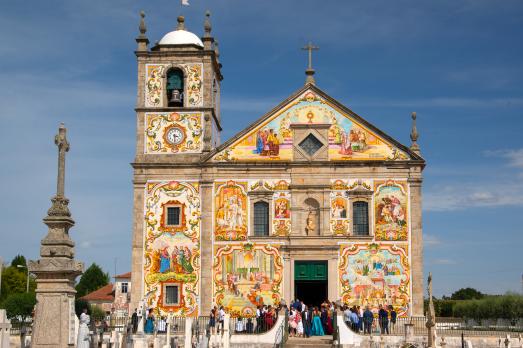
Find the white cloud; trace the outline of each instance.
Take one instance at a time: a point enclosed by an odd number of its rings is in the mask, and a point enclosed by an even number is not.
[[[425,233],[423,235],[423,241],[425,245],[429,246],[433,246],[442,244],[441,240],[437,237],[431,234]]]
[[[511,173],[507,170],[503,178],[499,177],[500,169],[495,164],[481,169],[485,178],[488,179],[473,180],[472,176],[477,172],[478,168],[461,168],[461,173],[471,173],[466,182],[457,182],[443,187],[439,186],[431,187],[424,195],[424,209],[430,211],[446,211],[479,207],[508,206],[519,206],[523,205],[523,174],[523,149],[513,149],[509,150],[493,150],[484,152],[484,155],[490,157],[500,157],[506,160],[505,167],[515,168],[516,173]],[[490,179],[497,177],[497,180]],[[450,178],[446,180],[452,180],[452,176]]]
[[[430,262],[431,264],[440,265],[452,265],[456,264],[456,261],[452,260],[453,259],[440,258],[439,259],[435,259]]]

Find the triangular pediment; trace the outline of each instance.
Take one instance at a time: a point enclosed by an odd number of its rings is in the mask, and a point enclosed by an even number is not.
[[[288,162],[294,160],[295,148],[293,133],[294,129],[306,127],[328,127],[328,134],[325,138],[329,161],[390,161],[423,160],[422,158],[381,131],[313,85],[306,85],[282,103],[241,132],[220,146],[207,159],[214,162],[246,162],[281,161]]]

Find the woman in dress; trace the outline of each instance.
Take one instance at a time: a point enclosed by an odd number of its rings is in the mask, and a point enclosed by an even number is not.
[[[209,330],[211,334],[216,334],[216,305],[213,309],[212,307],[209,317]]]
[[[152,311],[153,310],[149,310],[145,325],[144,332],[148,334],[152,334],[154,331],[154,317]]]
[[[289,336],[291,337],[295,336],[297,324],[295,320],[296,313],[295,309],[291,309],[289,313],[288,323],[289,325],[290,331]]]
[[[273,310],[271,306],[270,305],[266,313],[265,314],[265,319],[266,329],[267,331],[271,329],[274,323]]]
[[[295,322],[297,323],[296,330],[296,335],[299,337],[303,337],[304,329],[301,313],[298,311],[296,311],[295,318]]]
[[[324,335],[324,331],[322,325],[320,317],[320,312],[319,312],[317,307],[314,307],[314,310],[312,316],[312,326],[311,335],[314,336],[322,336]]]
[[[333,331],[332,315],[332,311],[329,309],[327,309],[326,312],[327,312],[326,325],[326,332],[328,335],[332,335]]]
[[[88,326],[90,322],[90,317],[87,313],[87,309],[85,308],[81,314],[80,317],[79,323],[79,327],[77,341],[77,348],[90,348],[89,328]]]

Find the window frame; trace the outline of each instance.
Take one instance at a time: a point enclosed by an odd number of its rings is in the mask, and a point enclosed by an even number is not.
[[[185,307],[183,292],[183,283],[174,281],[161,282],[160,297],[158,302],[158,306],[167,310],[176,310]],[[178,289],[177,297],[178,303],[166,303],[167,297],[167,287],[171,286],[176,286]]]
[[[166,68],[164,76],[164,83],[165,105],[168,107],[185,107],[186,105],[186,89],[187,91],[186,84],[187,77],[184,68],[183,67],[176,65],[172,65],[167,67]],[[176,70],[177,70],[181,72],[182,78],[182,96],[181,94],[182,101],[182,105],[176,106],[170,106],[169,104],[170,96],[168,92],[168,82],[169,72]]]
[[[271,221],[270,217],[271,205],[267,202],[264,200],[259,200],[253,203],[253,236],[258,237],[266,237],[270,236],[270,229]],[[264,234],[258,234],[256,228],[256,226],[261,225],[256,223],[256,207],[260,205],[263,205],[266,210],[266,214],[264,214],[265,222],[263,225],[265,226],[266,230]]]
[[[365,186],[364,185],[363,180],[358,180],[354,189],[347,191],[348,200],[349,218],[349,233],[351,237],[363,239],[372,239],[374,235],[374,219],[373,190]],[[358,201],[367,202],[368,229],[368,234],[364,235],[359,235],[355,234],[354,227],[354,208],[353,204]]]
[[[129,283],[130,282],[122,282],[120,286],[120,292],[123,294],[127,294],[129,289],[128,287]],[[124,290],[125,288],[125,292]]]
[[[185,204],[179,201],[175,200],[171,200],[162,204],[161,208],[162,210],[159,230],[163,232],[172,232],[170,233],[183,232],[186,228],[186,223]],[[175,207],[180,208],[180,214],[179,225],[168,225],[167,222],[168,208]]]
[[[351,207],[352,213],[352,235],[358,237],[366,237],[370,236],[370,224],[371,226],[370,217],[370,212],[369,205],[370,205],[368,201],[363,199],[357,199],[352,201]],[[366,207],[366,210],[367,230],[365,234],[357,233],[356,230],[356,226],[362,225],[360,224],[355,224],[356,220],[355,211],[356,213],[355,205],[359,203],[364,203]]]

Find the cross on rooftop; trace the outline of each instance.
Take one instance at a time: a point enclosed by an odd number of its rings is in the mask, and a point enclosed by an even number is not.
[[[308,52],[308,67],[306,70],[306,75],[307,75],[306,79],[306,83],[315,84],[315,80],[313,76],[315,72],[313,68],[312,67],[312,51],[315,50],[319,50],[319,46],[314,46],[309,40],[309,42],[306,46],[302,47],[302,50],[307,50]]]
[[[315,50],[319,50],[319,47],[312,44],[313,43],[309,41],[309,43],[301,49],[304,50],[308,50],[308,69],[312,69],[312,51]]]

